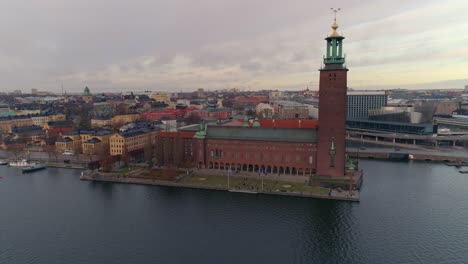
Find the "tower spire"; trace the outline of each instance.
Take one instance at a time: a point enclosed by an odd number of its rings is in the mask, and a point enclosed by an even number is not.
[[[333,30],[330,36],[331,37],[339,37],[340,35],[337,31],[338,27],[339,27],[336,20],[337,13],[342,9],[340,8],[330,8],[334,14],[334,23],[332,24],[332,28]]]
[[[342,8],[330,8],[334,14],[334,21],[332,25],[332,33],[326,38],[327,44],[327,49],[326,56],[324,59],[324,63],[327,67],[327,65],[336,65],[333,67],[342,67],[345,61],[342,46],[342,42],[344,37],[339,34],[337,30],[338,26],[336,19],[336,15]]]

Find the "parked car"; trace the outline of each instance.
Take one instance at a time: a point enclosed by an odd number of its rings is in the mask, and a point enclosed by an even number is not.
[[[67,150],[66,150],[61,154],[65,155],[70,156],[74,155],[74,152]]]

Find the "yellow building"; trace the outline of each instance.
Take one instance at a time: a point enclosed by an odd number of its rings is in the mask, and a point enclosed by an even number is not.
[[[69,137],[59,138],[55,143],[55,151],[58,153],[64,153],[62,152],[68,151],[75,152],[76,150],[76,141],[74,141]]]
[[[135,129],[126,131],[119,134],[115,134],[111,136],[109,142],[110,150],[110,154],[114,156],[119,155],[128,154],[137,151],[143,151],[145,146],[149,144],[153,144],[155,139],[155,133],[153,130],[141,129]]]
[[[63,114],[55,114],[51,115],[40,115],[32,116],[31,119],[33,124],[44,128],[45,127],[46,127],[47,122],[62,121],[64,121],[66,118],[67,117]]]
[[[82,143],[84,144],[82,146],[83,150],[83,154],[88,155],[96,155],[102,153],[102,152],[107,146],[107,148],[109,143],[107,142],[102,141],[96,137],[94,137],[90,139]]]
[[[91,119],[91,126],[94,128],[104,127],[108,127],[112,126],[112,119]]]
[[[120,125],[137,121],[140,117],[140,115],[138,114],[129,114],[125,115],[117,115],[112,118],[112,124],[113,126]]]
[[[11,133],[14,127],[31,126],[33,125],[33,122],[30,116],[16,116],[14,117],[8,117],[0,119],[0,132],[3,133]]]
[[[64,134],[61,139],[56,142],[56,151],[60,153],[66,150],[74,152],[76,154],[82,153],[85,154],[96,154],[97,148],[101,147],[101,145],[97,146],[96,144],[108,145],[111,132],[107,130],[102,130],[98,131],[94,130],[74,130]]]
[[[62,121],[66,120],[66,115],[62,114],[54,114],[46,116],[48,117],[48,121]]]
[[[170,102],[170,97],[167,93],[161,92],[157,92],[153,94],[150,97],[154,99],[157,102],[163,102],[167,103]]]
[[[8,118],[1,119],[0,122],[0,133],[10,133],[11,131],[11,122],[10,118],[6,117]]]
[[[32,117],[31,118],[34,126],[35,125],[40,126],[40,127],[44,127],[47,123],[49,121],[49,117],[47,116],[34,116]]]
[[[169,109],[176,109],[176,107],[177,103],[175,102],[169,101],[165,103],[169,106],[166,107]]]

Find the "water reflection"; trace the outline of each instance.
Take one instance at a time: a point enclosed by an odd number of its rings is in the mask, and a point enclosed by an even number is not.
[[[10,175],[0,182],[0,263],[26,263],[28,259],[53,263],[253,263],[441,263],[464,263],[468,246],[467,218],[468,178],[445,165],[416,163],[410,164],[373,161],[361,161],[366,176],[361,203],[356,203],[263,195],[255,195],[186,189],[79,181],[79,171],[50,169],[24,176],[9,168],[0,168],[0,175]]]

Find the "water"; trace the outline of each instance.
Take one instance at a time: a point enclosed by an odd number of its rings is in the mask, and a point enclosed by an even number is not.
[[[439,164],[417,163],[396,163],[377,161],[362,161],[361,165],[365,171],[365,180],[360,203],[243,194],[118,184],[83,182],[78,180],[79,170],[51,169],[23,175],[14,168],[0,167],[0,213],[0,263],[71,263],[319,263],[468,263],[468,175],[458,173],[455,168]]]

